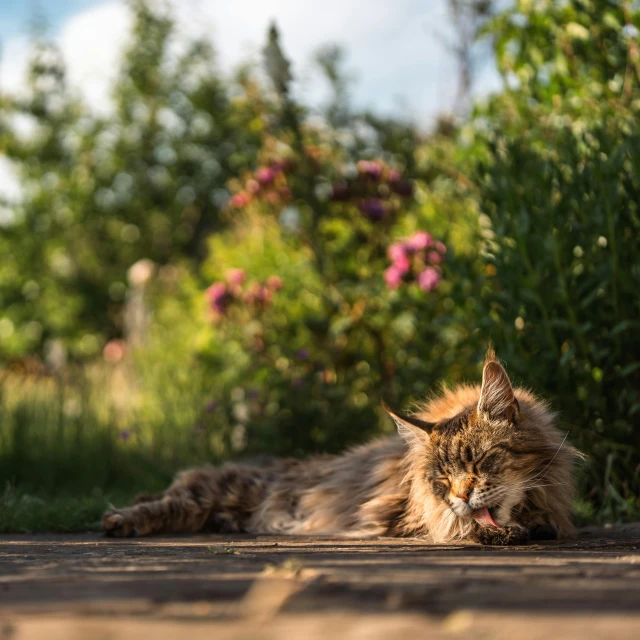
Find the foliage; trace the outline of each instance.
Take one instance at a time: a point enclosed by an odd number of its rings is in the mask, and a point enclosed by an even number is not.
[[[485,302],[489,328],[499,352],[516,376],[551,397],[578,444],[592,457],[586,491],[608,517],[637,513],[640,457],[640,352],[637,341],[640,275],[637,246],[640,223],[638,208],[640,130],[636,122],[640,101],[638,45],[640,14],[627,3],[604,2],[530,3],[522,1],[492,24],[499,66],[506,75],[517,74],[516,86],[493,100],[476,115],[476,134],[485,142],[487,155],[475,166],[479,203],[492,224],[487,246],[489,264],[496,268]]]
[[[219,377],[222,370],[227,387],[219,390],[220,411],[227,417],[233,449],[285,453],[313,450],[336,451],[377,431],[380,395],[396,403],[421,396],[440,379],[448,361],[464,334],[459,321],[460,308],[453,299],[466,284],[462,268],[450,272],[448,260],[455,260],[443,242],[431,236],[430,208],[414,198],[414,182],[407,177],[399,156],[370,146],[366,153],[347,148],[333,132],[308,125],[288,90],[292,71],[280,48],[276,31],[271,29],[267,63],[277,92],[279,125],[265,128],[259,168],[233,184],[237,192],[230,201],[234,221],[233,228],[212,239],[210,256],[204,267],[204,276],[216,281],[208,290],[212,327],[209,342],[202,352],[207,367]],[[472,371],[480,354],[474,353],[462,370]],[[448,239],[452,229],[441,227],[442,238]],[[276,279],[277,290],[268,285]]]
[[[177,59],[168,53],[175,28],[171,20],[155,12],[143,0],[131,0],[135,23],[132,42],[126,50],[114,95],[113,114],[100,118],[72,97],[65,83],[64,63],[54,45],[39,35],[30,71],[28,92],[23,96],[3,96],[0,105],[0,151],[18,163],[24,189],[22,202],[11,207],[10,220],[0,238],[0,251],[14,259],[0,262],[0,301],[3,311],[0,356],[5,359],[50,350],[53,346],[77,360],[96,356],[107,340],[121,335],[125,329],[123,311],[127,290],[127,269],[142,257],[160,263],[201,260],[204,248],[202,237],[221,226],[220,209],[228,197],[226,183],[230,176],[253,162],[262,125],[260,101],[249,97],[255,92],[251,82],[225,84],[220,79],[209,43],[195,42]],[[32,133],[24,137],[15,122],[27,122]]]

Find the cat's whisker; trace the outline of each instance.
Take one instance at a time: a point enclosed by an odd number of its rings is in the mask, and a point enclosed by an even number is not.
[[[529,490],[535,488],[549,487],[556,486],[569,486],[569,483],[563,482],[559,482],[561,483],[553,483],[541,484],[531,485],[523,488],[526,490]]]
[[[539,476],[549,468],[556,458],[562,447],[564,445],[569,434],[568,430],[563,439],[552,458],[542,470],[531,479],[533,479],[537,478]]]

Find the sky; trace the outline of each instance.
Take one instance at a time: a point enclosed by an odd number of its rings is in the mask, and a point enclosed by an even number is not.
[[[230,71],[241,62],[258,59],[268,26],[273,19],[278,23],[285,51],[293,63],[299,94],[312,104],[321,100],[325,88],[318,76],[312,71],[311,58],[321,45],[341,44],[347,52],[346,67],[355,80],[351,94],[356,105],[373,108],[379,112],[405,116],[426,127],[436,114],[453,109],[456,89],[456,66],[445,42],[448,27],[446,0],[324,0],[312,3],[308,0],[166,0],[171,3],[183,36],[209,36],[215,45],[222,71]],[[0,0],[0,91],[19,91],[24,82],[28,52],[28,24],[37,6],[46,18],[50,32],[58,42],[67,63],[69,83],[96,110],[109,111],[109,93],[131,25],[131,16],[123,0]],[[500,86],[497,75],[489,63],[478,82],[484,93]],[[0,193],[7,192],[9,180],[5,161],[0,156]]]

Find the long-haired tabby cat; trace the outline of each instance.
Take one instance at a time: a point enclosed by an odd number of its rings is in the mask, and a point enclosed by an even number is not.
[[[424,536],[436,542],[468,539],[487,544],[520,544],[531,538],[567,536],[571,534],[570,507],[573,495],[572,465],[578,453],[563,440],[546,405],[525,389],[513,389],[505,371],[490,348],[484,367],[481,386],[458,386],[425,403],[411,416],[387,410],[397,424],[399,436],[378,440],[336,456],[319,456],[304,460],[283,459],[261,466],[228,464],[219,468],[207,467],[181,472],[165,493],[139,498],[133,506],[108,511],[102,519],[106,534],[116,536],[144,535],[162,532],[192,532],[205,531],[286,534],[327,534],[345,536]]]

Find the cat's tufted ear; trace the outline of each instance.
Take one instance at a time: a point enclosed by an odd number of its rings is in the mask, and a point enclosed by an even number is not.
[[[408,441],[414,441],[419,440],[424,441],[428,441],[430,432],[434,429],[434,424],[429,422],[424,421],[414,416],[411,416],[397,412],[389,408],[383,401],[382,405],[385,410],[393,419],[396,425],[399,435]]]
[[[514,421],[519,411],[519,404],[515,396],[508,376],[506,372],[496,359],[492,349],[490,348],[484,367],[481,394],[478,403],[478,411],[480,415],[492,419],[505,419],[510,422]]]

